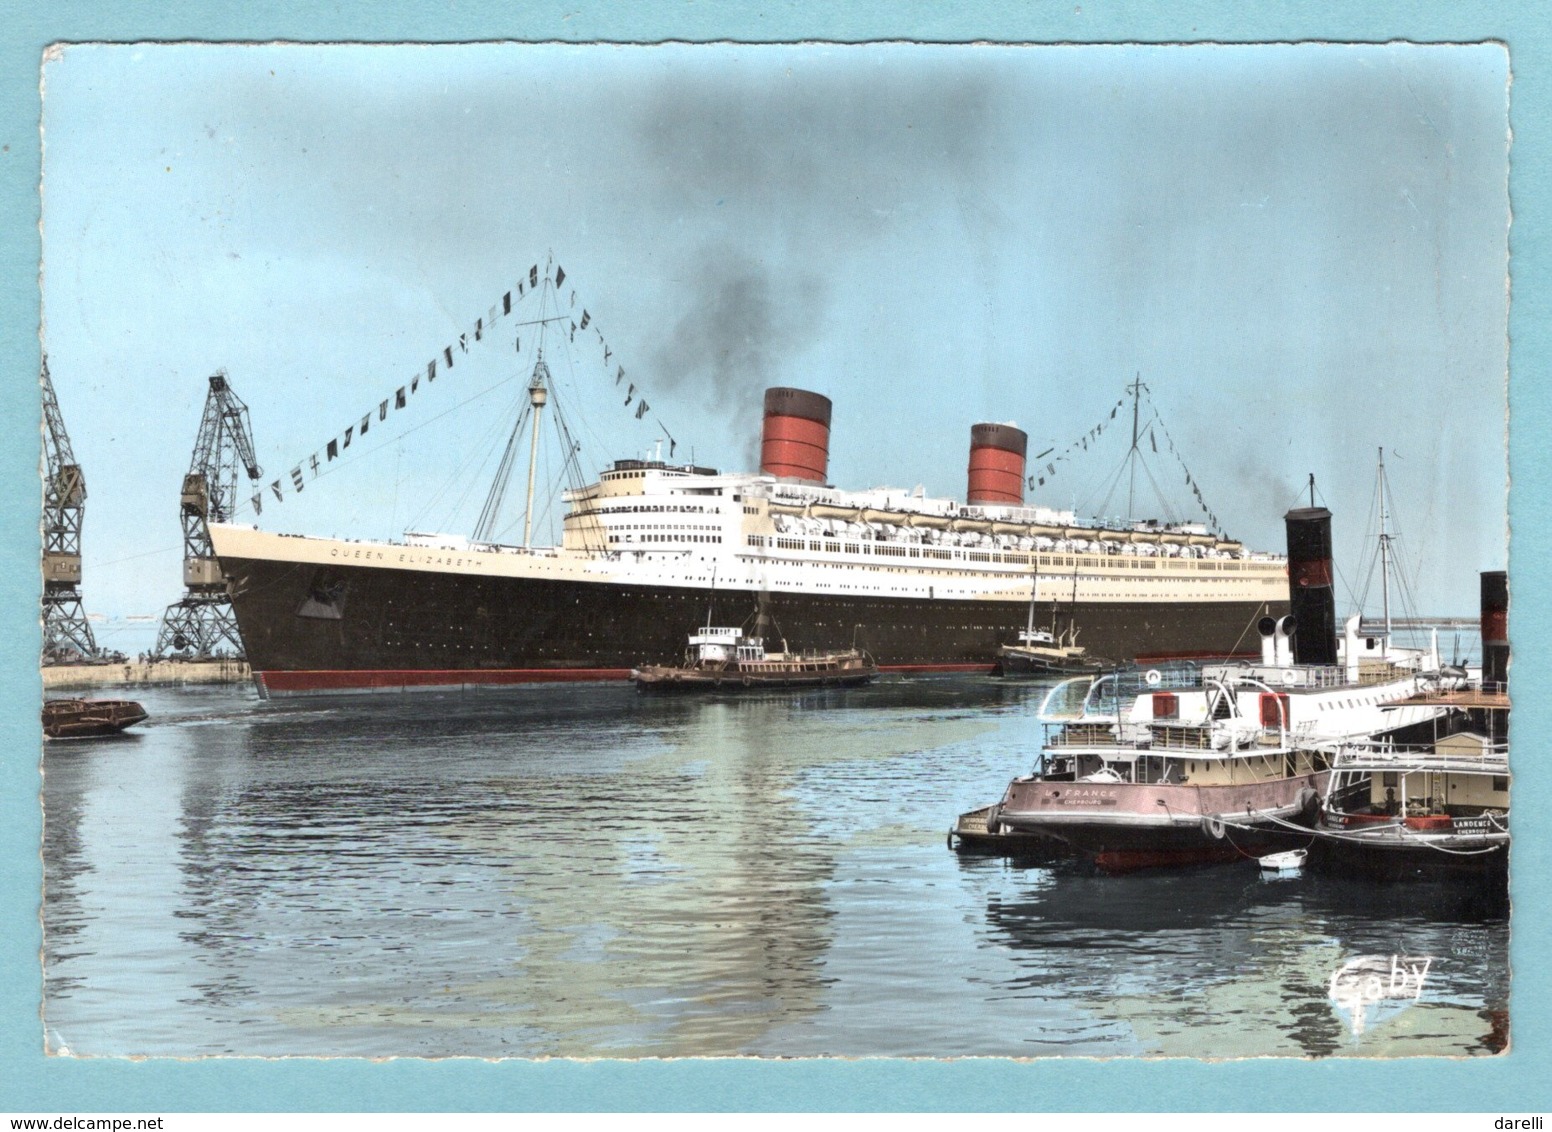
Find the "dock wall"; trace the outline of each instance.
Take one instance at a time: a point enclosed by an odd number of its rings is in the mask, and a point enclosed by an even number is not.
[[[45,693],[59,690],[111,687],[158,686],[240,683],[251,679],[249,664],[234,659],[204,662],[157,661],[144,663],[131,662],[91,665],[54,665],[41,667],[42,682]]]

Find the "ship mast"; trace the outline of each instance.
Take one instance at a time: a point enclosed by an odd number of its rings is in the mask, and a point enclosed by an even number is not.
[[[497,535],[497,524],[519,452],[522,431],[526,427],[530,429],[530,446],[523,528],[522,549],[531,549],[539,438],[544,409],[550,399],[552,378],[545,359],[545,335],[550,323],[566,321],[566,314],[545,315],[544,311],[550,309],[552,285],[546,275],[546,291],[538,318],[516,323],[516,327],[538,326],[538,342],[534,367],[527,389],[527,404],[518,414],[502,454],[496,474],[474,529],[474,539],[478,542],[491,542]],[[552,411],[565,444],[565,460],[570,471],[575,461],[576,444],[572,440],[558,399]]]
[[[1387,531],[1387,518],[1384,460],[1383,447],[1379,447],[1378,476],[1379,545],[1385,642],[1385,648],[1388,656],[1391,646],[1391,636],[1392,628],[1389,597],[1389,549],[1390,537]]]
[[[523,548],[530,550],[537,451],[542,411],[548,397],[547,380],[549,375],[540,346],[534,371],[528,390],[529,399],[533,414],[524,522]]]
[[[1129,463],[1129,487],[1127,517],[1129,523],[1135,519],[1134,505],[1136,464],[1140,456],[1138,445],[1139,432],[1140,394],[1143,387],[1139,371],[1131,385],[1126,388],[1134,394],[1132,438],[1128,459]]]

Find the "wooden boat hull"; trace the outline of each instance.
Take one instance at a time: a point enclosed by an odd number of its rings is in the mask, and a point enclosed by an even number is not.
[[[962,853],[1003,856],[1025,860],[1050,862],[1073,857],[1074,851],[1067,843],[1057,838],[1041,834],[1023,832],[1004,827],[1000,820],[1000,805],[989,805],[961,814],[948,834],[947,841],[949,849]]]
[[[147,719],[149,715],[138,702],[121,700],[71,700],[46,700],[42,712],[42,724],[45,737],[53,739],[87,738],[114,735]]]

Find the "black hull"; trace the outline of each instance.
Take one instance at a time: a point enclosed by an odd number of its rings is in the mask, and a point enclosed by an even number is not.
[[[1325,873],[1363,876],[1389,881],[1450,878],[1477,879],[1492,883],[1507,882],[1509,847],[1504,844],[1485,852],[1447,852],[1421,845],[1410,846],[1398,845],[1376,846],[1350,840],[1337,841],[1321,839],[1310,846],[1309,866]]]
[[[1309,839],[1282,826],[1264,825],[1252,827],[1237,824],[1223,829],[1223,837],[1215,837],[1205,828],[1187,826],[1126,828],[1107,823],[1090,826],[1078,825],[1063,827],[1058,835],[1078,853],[1106,872],[1127,872],[1143,869],[1245,861],[1306,844]]]
[[[1003,676],[1036,678],[1096,675],[1103,670],[1103,665],[1093,662],[1078,664],[1054,662],[1017,655],[1002,654],[998,661],[998,673]]]
[[[633,667],[675,664],[682,655],[687,632],[707,619],[708,592],[686,588],[471,575],[223,557],[247,659],[264,689],[274,692],[576,679],[627,679]],[[762,606],[790,650],[827,651],[842,645],[868,651],[885,670],[992,671],[1002,645],[1026,624],[1028,603],[720,590],[715,594],[715,616],[737,624]],[[1247,639],[1246,628],[1268,608],[1262,602],[1080,603],[1075,612],[1097,653],[1115,658],[1225,655]]]

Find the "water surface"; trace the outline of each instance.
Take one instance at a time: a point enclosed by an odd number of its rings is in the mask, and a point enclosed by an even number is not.
[[[1263,878],[1249,865],[1112,877],[948,852],[944,834],[956,813],[990,801],[1034,760],[1041,686],[956,677],[880,684],[865,689],[702,699],[646,698],[621,684],[260,702],[247,688],[146,691],[150,723],[120,739],[48,744],[45,757],[45,1043],[75,1056],[208,1054],[417,1056],[992,1055],[1350,1056],[1497,1053],[1507,1039],[1508,910],[1470,886]],[[1370,1004],[1359,1018],[1330,996],[1331,975],[1352,959],[1395,955],[1432,959],[1421,995]]]

